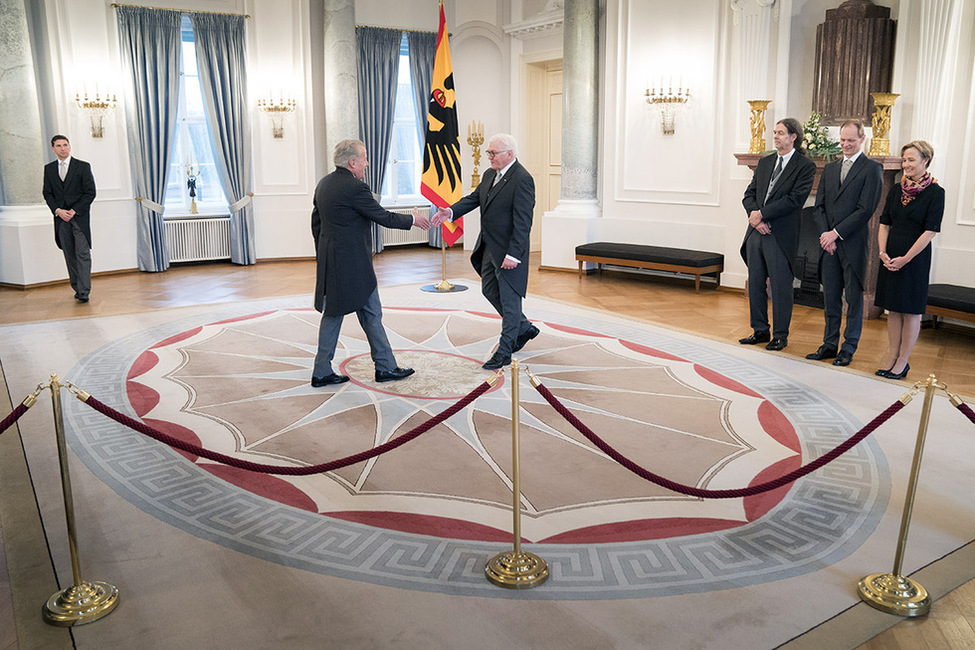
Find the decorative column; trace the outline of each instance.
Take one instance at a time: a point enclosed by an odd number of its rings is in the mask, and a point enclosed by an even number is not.
[[[591,0],[566,0],[564,6],[563,41],[563,109],[561,199],[596,201],[598,168],[598,92],[599,88],[598,69],[598,3]]]
[[[354,108],[357,102],[357,50],[355,28],[354,0],[324,0],[324,93],[327,171],[333,169],[332,154],[337,143],[345,139],[354,139],[359,137],[358,113]]]
[[[2,189],[2,204],[9,207],[41,204],[40,183],[45,137],[41,133],[39,104],[33,68],[25,0],[0,0],[0,185]]]
[[[598,53],[599,3],[592,0],[564,0],[563,43],[562,155],[561,176],[561,197],[556,209],[543,215],[541,267],[560,268],[574,268],[576,264],[574,250],[577,245],[590,242],[601,211],[597,200],[598,178],[598,145],[599,101]]]

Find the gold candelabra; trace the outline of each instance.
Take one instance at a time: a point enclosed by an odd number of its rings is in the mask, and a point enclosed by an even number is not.
[[[869,156],[886,156],[890,155],[888,134],[890,130],[890,114],[895,101],[899,94],[893,93],[870,93],[874,103],[874,113],[872,117],[872,136],[869,151]]]
[[[648,87],[645,94],[647,104],[659,106],[661,113],[661,124],[663,133],[667,135],[675,134],[676,109],[688,102],[690,98],[689,88],[684,88],[680,81],[677,93],[673,92],[672,81],[665,93],[662,81],[659,89],[655,87]]]
[[[484,137],[483,124],[477,121],[473,121],[468,127],[468,132],[467,143],[472,147],[473,159],[473,169],[471,185],[471,190],[476,189],[480,181],[479,167],[481,154],[480,147],[484,142]]]
[[[766,127],[765,122],[765,113],[768,106],[772,100],[748,100],[751,110],[750,126],[751,136],[749,149],[749,153],[763,153],[766,149],[765,131]]]
[[[194,166],[191,162],[186,163],[187,186],[191,200],[191,214],[197,214],[198,210],[195,198],[196,196],[196,180],[200,171],[199,166]]]
[[[296,110],[296,100],[293,98],[286,99],[280,96],[276,101],[270,97],[266,99],[259,99],[257,103],[260,111],[269,115],[272,121],[272,132],[274,138],[283,138],[283,128],[284,116]]]
[[[76,104],[88,114],[90,120],[91,134],[91,138],[102,138],[104,133],[103,124],[103,118],[106,112],[115,108],[117,104],[117,100],[114,94],[110,95],[106,92],[103,98],[97,89],[91,98],[86,90],[83,97],[78,93],[76,93]]]

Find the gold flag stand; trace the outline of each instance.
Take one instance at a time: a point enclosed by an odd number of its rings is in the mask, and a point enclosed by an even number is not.
[[[549,575],[549,568],[547,562],[536,555],[521,550],[521,526],[520,522],[521,504],[520,475],[520,453],[519,430],[520,426],[519,363],[517,359],[512,359],[511,369],[512,381],[512,477],[514,550],[502,553],[490,559],[485,566],[485,573],[488,580],[497,586],[514,589],[523,589],[535,587],[546,581]]]
[[[446,253],[446,245],[441,231],[441,245],[442,267],[442,279],[440,283],[421,286],[421,291],[430,292],[445,293],[466,291],[468,287],[464,285],[454,285],[447,280]]]
[[[119,601],[119,592],[115,586],[102,582],[90,582],[82,580],[69,472],[60,393],[61,384],[56,374],[51,376],[50,387],[52,395],[55,429],[66,516],[68,541],[73,577],[73,585],[52,595],[42,609],[43,619],[52,626],[67,627],[93,622],[105,616],[114,610]]]
[[[931,600],[925,588],[914,580],[901,574],[903,560],[916,491],[922,455],[930,418],[931,407],[935,388],[945,388],[938,385],[935,375],[931,374],[925,382],[925,393],[921,417],[899,534],[893,569],[890,573],[871,574],[861,579],[858,584],[858,591],[861,599],[876,609],[901,616],[914,617],[925,615],[930,611]],[[910,395],[905,395],[901,400],[906,402],[910,400]]]

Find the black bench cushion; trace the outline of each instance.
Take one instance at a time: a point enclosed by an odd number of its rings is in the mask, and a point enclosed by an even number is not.
[[[975,313],[975,288],[946,284],[931,284],[929,287],[927,304],[933,306],[962,312]]]
[[[575,250],[576,255],[613,258],[644,262],[664,263],[692,267],[703,267],[723,264],[724,259],[723,254],[684,249],[635,244],[596,242],[577,246]]]

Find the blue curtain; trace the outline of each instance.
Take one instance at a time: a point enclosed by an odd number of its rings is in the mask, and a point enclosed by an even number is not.
[[[181,12],[130,6],[116,6],[121,56],[125,73],[131,82],[126,87],[125,107],[129,149],[133,167],[138,204],[137,255],[139,269],[145,271],[164,271],[169,265],[169,256],[166,248],[163,217],[163,204],[167,182],[168,162],[173,142],[179,92],[180,30]]]
[[[414,98],[417,120],[417,133],[421,151],[424,151],[433,69],[435,60],[437,37],[437,33],[429,32],[408,32],[409,56],[410,69],[413,83]],[[440,228],[431,228],[428,232],[428,241],[430,246],[440,248],[442,237]]]
[[[256,263],[253,207],[251,203],[252,165],[250,130],[247,107],[245,25],[245,17],[237,15],[192,13],[190,17],[193,23],[196,55],[208,121],[215,148],[214,156],[223,189],[230,205],[231,218],[230,225],[231,261],[238,264]]]
[[[398,30],[370,27],[355,27],[358,50],[358,107],[360,139],[365,143],[369,165],[366,170],[365,180],[375,194],[381,192],[390,145],[394,115],[402,32]],[[383,251],[383,240],[381,226],[373,225],[373,253]]]

